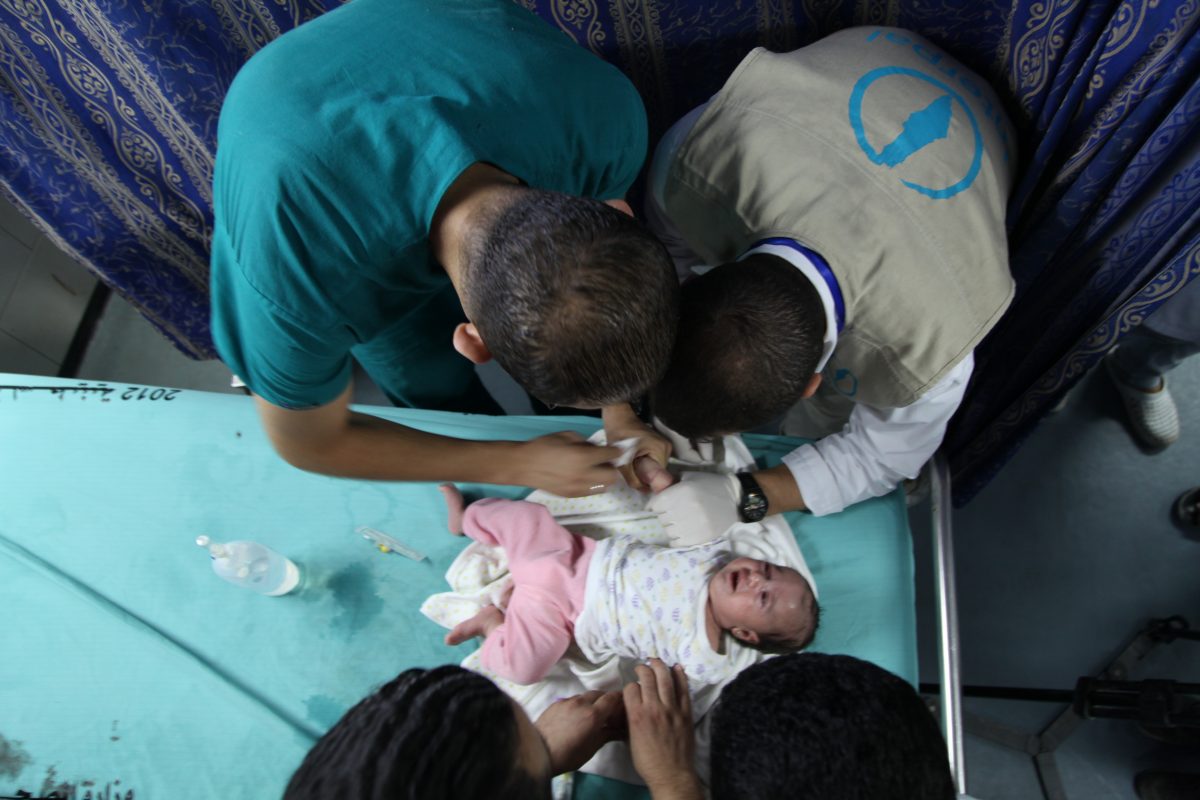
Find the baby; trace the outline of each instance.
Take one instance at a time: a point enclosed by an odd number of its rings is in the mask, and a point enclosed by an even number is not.
[[[698,684],[719,683],[749,665],[726,650],[723,633],[764,652],[792,652],[808,646],[815,634],[820,613],[811,585],[796,569],[753,559],[733,557],[729,541],[723,538],[690,547],[668,548],[617,535],[600,541],[572,533],[557,523],[544,505],[492,498],[465,505],[456,487],[444,483],[451,532],[504,549],[514,584],[504,612],[491,604],[447,633],[444,641],[452,645],[483,635],[482,666],[514,683],[527,684],[541,680],[575,640],[586,659],[597,664],[615,655],[641,660],[654,657],[683,666],[691,681]]]

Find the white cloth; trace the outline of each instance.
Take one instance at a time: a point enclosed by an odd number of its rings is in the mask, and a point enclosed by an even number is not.
[[[604,691],[618,690],[637,678],[633,670],[640,660],[615,656],[597,664],[589,661],[575,644],[542,681],[526,686],[511,683],[489,672],[481,666],[478,649],[462,660],[462,666],[487,676],[516,700],[535,721],[554,701],[593,689]],[[433,595],[422,604],[420,612],[444,627],[451,628],[502,596],[512,581],[502,556],[495,548],[473,542],[456,558],[446,573],[452,591]],[[816,584],[787,523],[777,514],[758,523],[738,523],[724,533],[734,554],[790,566],[801,573],[817,593]],[[753,456],[738,436],[725,437],[715,445],[705,443],[696,448],[672,432],[664,431],[676,445],[673,461],[677,468],[729,472],[754,466]],[[555,517],[639,511],[645,508],[648,497],[623,485],[596,496],[566,499],[537,490],[525,499],[544,504]],[[592,526],[571,526],[571,530],[601,540],[620,533],[645,542],[667,546],[670,540],[655,516],[644,520],[600,523]],[[636,784],[643,783],[633,768],[627,745],[619,741],[604,746],[581,770]],[[702,723],[727,680],[701,686],[693,692],[693,713],[699,735],[707,731]],[[703,781],[708,775],[707,736],[697,735],[696,767]],[[751,664],[771,657],[735,642],[726,649],[745,654]],[[603,443],[602,430],[591,439]]]
[[[913,404],[900,408],[878,408],[855,403],[843,430],[801,447],[783,458],[799,488],[807,508],[815,515],[829,515],[867,498],[889,493],[902,479],[915,477],[943,440],[947,424],[962,401],[973,369],[973,354],[969,354]],[[702,105],[678,121],[664,136],[655,151],[650,170],[651,191],[647,193],[646,214],[649,227],[666,244],[681,276],[703,262],[692,252],[662,208],[668,163],[703,109]],[[807,271],[801,269],[820,295],[828,318],[833,304],[830,292],[823,280],[813,280]],[[836,325],[828,323],[822,347],[827,354],[836,347]],[[785,247],[776,247],[771,252],[797,265],[802,257]]]
[[[943,439],[948,422],[960,405],[973,369],[973,354],[967,356],[940,381],[911,405],[899,408],[878,408],[860,403],[854,404],[848,422],[841,431],[799,448],[784,456],[783,460],[799,487],[806,505],[816,515],[832,514],[866,498],[887,494],[903,479],[917,477],[922,466],[935,452]]]

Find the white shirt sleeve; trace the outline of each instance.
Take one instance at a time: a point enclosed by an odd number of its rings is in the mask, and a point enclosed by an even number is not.
[[[807,508],[817,516],[834,513],[867,498],[887,494],[904,478],[914,478],[942,441],[948,422],[961,403],[973,368],[973,354],[970,354],[924,395],[909,406],[898,408],[879,408],[857,403],[845,428],[839,433],[827,436],[810,445],[804,445],[782,458],[798,485]]]

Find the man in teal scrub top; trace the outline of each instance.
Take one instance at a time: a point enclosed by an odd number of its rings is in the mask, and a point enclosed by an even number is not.
[[[280,455],[297,467],[327,474],[367,479],[440,480],[526,485],[572,496],[597,492],[617,480],[616,448],[591,446],[572,433],[551,434],[527,443],[463,441],[424,433],[349,410],[353,356],[397,405],[484,412],[497,410],[475,375],[474,365],[493,357],[532,394],[549,405],[601,408],[610,440],[642,434],[642,464],[665,464],[670,446],[644,427],[628,405],[662,375],[672,346],[679,302],[671,265],[663,246],[633,219],[623,198],[641,167],[648,146],[645,113],[636,90],[622,74],[509,0],[356,0],[282,36],[251,59],[233,82],[221,113],[215,174],[212,273],[213,335],[221,357],[255,394],[265,428]]]

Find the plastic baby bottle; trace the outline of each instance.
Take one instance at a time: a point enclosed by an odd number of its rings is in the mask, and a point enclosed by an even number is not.
[[[298,585],[300,578],[299,569],[291,560],[263,545],[248,541],[234,541],[222,544],[211,541],[208,536],[202,535],[195,539],[197,545],[209,549],[214,572],[226,581],[269,596],[278,596],[288,593]]]

